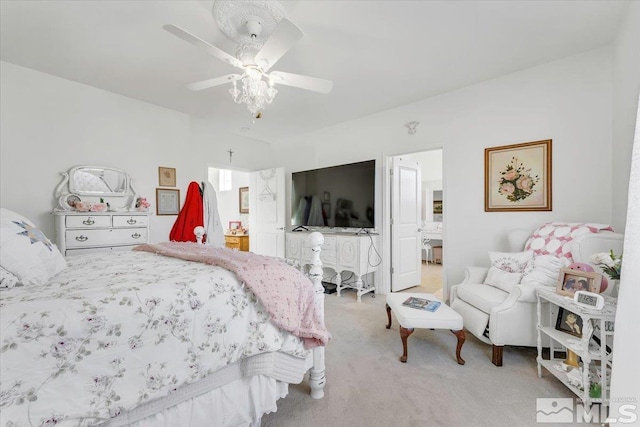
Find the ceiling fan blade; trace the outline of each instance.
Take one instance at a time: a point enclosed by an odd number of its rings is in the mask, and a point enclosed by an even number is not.
[[[296,87],[313,91],[325,94],[327,94],[332,90],[333,82],[329,80],[284,72],[278,71],[274,71],[269,75],[273,80],[274,83]]]
[[[242,67],[243,64],[236,58],[229,54],[181,28],[172,24],[163,25],[163,29],[188,42],[199,48],[204,50],[211,55],[228,63],[236,67]]]
[[[192,83],[187,85],[187,88],[193,91],[198,91],[206,89],[227,83],[232,81],[241,77],[240,75],[236,74],[231,74],[223,76]]]
[[[265,71],[271,68],[296,42],[302,38],[303,32],[294,24],[283,17],[274,31],[266,41],[255,57],[255,64],[259,66]]]

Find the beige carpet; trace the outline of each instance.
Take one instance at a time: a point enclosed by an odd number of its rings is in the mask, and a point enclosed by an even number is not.
[[[327,382],[324,399],[315,400],[310,397],[307,382],[291,386],[289,396],[279,401],[277,413],[264,415],[262,427],[353,426],[383,426],[387,427],[424,426],[526,426],[545,425],[536,423],[536,398],[574,398],[573,394],[548,373],[543,373],[543,378],[538,378],[535,359],[537,350],[530,348],[504,347],[504,367],[498,368],[491,364],[491,347],[481,342],[469,334],[462,350],[466,365],[458,365],[455,360],[456,337],[448,330],[416,330],[408,339],[408,363],[398,362],[402,349],[397,322],[394,317],[392,329],[386,330],[385,296],[364,296],[361,303],[357,303],[354,291],[346,291],[339,299],[335,293],[326,297],[326,324],[333,336],[326,350]]]

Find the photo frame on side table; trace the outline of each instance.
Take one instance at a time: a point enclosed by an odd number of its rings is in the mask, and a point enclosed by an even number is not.
[[[158,167],[159,175],[159,186],[168,187],[176,187],[176,169],[168,167]]]
[[[241,221],[229,221],[228,225],[228,229],[231,233],[235,234],[237,232],[242,230],[242,225]]]
[[[172,189],[156,188],[156,215],[178,215],[180,210],[180,189]]]
[[[552,211],[552,140],[545,140],[511,145],[487,148],[485,150],[485,212],[512,211]]]
[[[240,188],[239,189],[239,213],[249,213],[249,187],[242,187]]]
[[[556,293],[567,296],[573,296],[576,291],[586,291],[595,293],[599,293],[601,285],[602,275],[596,272],[588,272],[563,268],[560,273],[556,288]]]
[[[570,311],[563,308],[564,307],[558,307],[558,314],[556,322],[555,329],[575,336],[580,338],[582,337],[583,323],[582,318],[578,315]]]

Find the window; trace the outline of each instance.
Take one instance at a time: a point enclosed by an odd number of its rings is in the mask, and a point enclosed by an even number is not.
[[[219,191],[228,191],[232,190],[232,172],[231,170],[227,170],[221,169],[219,172]]]

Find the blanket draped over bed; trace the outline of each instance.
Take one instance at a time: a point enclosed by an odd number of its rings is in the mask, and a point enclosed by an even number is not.
[[[158,244],[146,244],[135,247],[134,250],[150,252],[181,259],[219,266],[235,273],[239,280],[245,283],[264,305],[275,325],[304,339],[306,349],[321,345],[326,345],[330,338],[320,314],[315,308],[313,288],[308,278],[301,272],[292,268],[283,261],[275,258],[258,255],[250,252],[236,251],[225,248],[219,248],[188,242],[167,242]]]
[[[101,423],[148,402],[167,396],[226,367],[252,356],[276,352],[303,359],[309,354],[301,339],[275,325],[261,301],[233,272],[221,267],[186,261],[141,251],[128,251],[87,255],[67,258],[68,267],[45,284],[12,288],[0,292],[0,416],[3,426],[87,426]],[[328,332],[308,319],[314,303],[306,301],[313,286],[302,281],[298,271],[291,267],[282,272],[281,282],[273,293],[280,296],[280,321],[301,332],[312,343],[326,342]],[[229,263],[256,269],[257,258],[250,257],[243,263],[237,260]],[[292,280],[300,290],[300,296],[293,298],[284,283]],[[299,305],[303,308],[303,314],[286,317],[283,313]],[[263,277],[281,277],[272,272]]]

